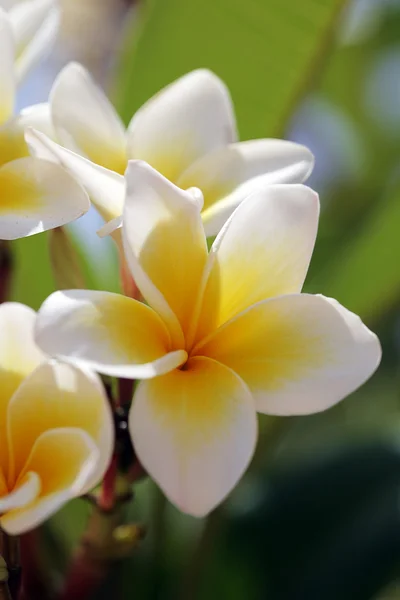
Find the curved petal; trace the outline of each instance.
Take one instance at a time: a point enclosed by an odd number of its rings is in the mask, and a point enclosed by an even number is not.
[[[69,500],[81,494],[91,474],[96,467],[98,456],[98,449],[91,437],[84,430],[70,428],[48,430],[37,439],[27,462],[22,477],[28,472],[34,472],[39,476],[41,484],[40,495],[32,502],[26,506],[9,511],[0,518],[1,527],[10,535],[17,535],[34,528],[47,519]]]
[[[15,59],[15,52],[13,36],[11,26],[8,15],[0,8],[0,96],[0,124],[5,123],[13,114],[15,98],[16,86],[14,61]]]
[[[24,138],[24,132],[22,124],[19,122],[19,118],[17,117],[8,120],[7,122],[0,126],[0,167],[16,159],[27,157],[29,156],[29,150]]]
[[[145,468],[171,501],[182,511],[197,516],[205,515],[218,505],[235,486],[250,462],[255,446],[257,435],[257,423],[254,405],[251,395],[242,380],[233,372],[223,365],[206,358],[194,358],[189,360],[184,370],[176,370],[162,377],[141,383],[136,391],[129,418],[129,426],[136,453]]]
[[[210,254],[208,267],[209,273],[197,335],[197,341],[243,310],[259,301],[281,295],[300,292],[308,269],[316,237],[319,211],[318,195],[306,186],[294,185],[269,186],[256,192],[239,206],[215,241]]]
[[[239,204],[254,191],[258,189],[265,189],[266,186],[284,183],[302,183],[311,173],[314,163],[314,158],[309,149],[304,146],[289,141],[270,139],[264,139],[232,144],[209,154],[192,165],[178,181],[178,185],[184,189],[196,185],[201,187],[205,199],[204,208],[202,216],[207,236],[216,235]]]
[[[26,377],[41,363],[47,358],[35,344],[33,335],[36,313],[30,308],[22,304],[9,302],[0,305],[0,467],[7,476],[8,470],[7,413],[12,396]]]
[[[232,144],[214,151],[199,159],[186,170],[176,183],[185,190],[192,186],[201,188],[204,196],[204,210],[210,209],[217,202],[223,200],[227,202],[230,196],[234,196],[238,205],[249,193],[256,183],[258,178],[263,177],[263,184],[302,183],[311,172],[314,162],[314,158],[311,152],[304,146],[288,141],[273,139],[261,139]]]
[[[36,327],[36,340],[39,346],[50,355],[60,356],[84,363],[102,373],[118,377],[135,378],[146,378],[167,372],[185,362],[187,354],[183,351],[170,352],[170,339],[167,329],[156,313],[150,308],[142,303],[121,295],[104,292],[71,290],[53,293],[42,306],[39,312]]]
[[[182,347],[183,341],[180,327],[184,335],[189,329],[194,307],[197,300],[198,288],[207,258],[207,246],[200,215],[199,204],[192,194],[179,189],[147,164],[140,161],[130,161],[126,175],[127,193],[123,217],[124,226],[122,230],[125,252],[133,276],[145,299],[162,317],[168,325],[173,339],[173,347]]]
[[[34,444],[41,434],[49,430],[68,427],[83,429],[95,442],[99,451],[99,455],[96,466],[87,485],[90,490],[98,483],[106,471],[112,455],[114,439],[114,422],[106,393],[99,377],[95,374],[71,364],[53,361],[41,365],[27,378],[14,395],[8,410],[8,431],[11,453],[10,480],[16,479],[24,466]]]
[[[145,160],[166,177],[174,182],[195,160],[213,150],[236,140],[236,128],[232,104],[229,93],[224,83],[212,72],[201,69],[192,72],[182,77],[162,90],[146,103],[134,116],[128,128],[128,158]]]
[[[0,169],[0,239],[11,240],[36,234],[69,223],[86,213],[90,206],[87,194],[77,181],[60,166],[51,162],[35,158],[30,157],[19,159],[3,165]]]
[[[27,128],[31,127],[39,131],[54,140],[56,136],[53,125],[51,115],[50,105],[46,102],[33,105],[22,109],[16,118],[16,120],[24,133]],[[47,158],[47,156],[38,156],[41,158]]]
[[[17,4],[10,10],[9,15],[16,43],[17,53],[17,72],[20,81],[27,73],[31,69],[43,58],[50,52],[56,38],[60,21],[60,8],[58,0],[32,0],[28,2],[21,2]]]
[[[115,110],[101,89],[95,83],[84,67],[76,63],[70,63],[59,74],[53,86],[50,97],[50,102],[54,126],[59,140],[62,145],[85,156],[95,163],[121,174],[125,171],[127,163],[125,129]]]
[[[57,162],[62,166],[83,185],[97,209],[106,222],[122,215],[125,193],[125,184],[124,177],[114,172],[104,168],[57,144],[44,134],[34,129],[28,129],[25,134],[26,141],[33,155]]]
[[[40,479],[36,472],[27,472],[21,479],[16,487],[8,494],[0,497],[0,514],[18,508],[28,505],[36,499],[40,493],[41,485]]]
[[[240,375],[249,387],[256,401],[257,410],[268,414],[285,415],[309,414],[325,410],[341,400],[365,382],[377,368],[381,357],[380,341],[361,321],[358,317],[334,301],[322,296],[301,294],[275,298],[253,306],[222,327],[196,349],[197,354],[209,356],[224,363]]]

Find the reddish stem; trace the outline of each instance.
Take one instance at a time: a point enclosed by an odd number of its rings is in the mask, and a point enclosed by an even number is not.
[[[118,472],[118,456],[114,454],[103,481],[100,496],[98,502],[99,507],[102,511],[107,512],[113,509],[115,504],[116,499],[115,494],[116,481]]]
[[[46,580],[40,559],[41,556],[38,530],[34,530],[24,534],[20,538],[20,551],[21,573],[21,579],[18,600],[46,600],[50,598],[49,587]]]
[[[118,392],[117,407],[123,407],[129,405],[132,400],[133,394],[134,380],[120,378],[118,381]]]
[[[58,600],[88,600],[92,598],[93,594],[100,586],[107,572],[106,567],[102,562],[93,560],[87,556],[83,551],[76,559],[68,575],[66,586],[60,595]]]
[[[6,302],[9,299],[11,283],[12,283],[13,265],[13,261],[9,244],[7,241],[0,241],[0,303]]]

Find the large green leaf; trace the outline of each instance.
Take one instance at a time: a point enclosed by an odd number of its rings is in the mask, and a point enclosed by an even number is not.
[[[48,252],[48,244],[47,233],[44,233],[12,242],[11,247],[15,260],[15,271],[13,275],[12,295],[12,299],[26,304],[37,310],[47,296],[55,290],[55,285],[52,273]]]
[[[227,84],[233,96],[242,138],[248,138],[281,134],[300,96],[306,91],[322,64],[330,48],[334,26],[346,0],[304,0],[297,2],[290,0],[232,0],[149,0],[142,13],[139,34],[129,38],[122,65],[117,101],[122,116],[127,121],[142,104],[162,87],[183,74],[195,68],[206,67],[215,71]]]
[[[369,322],[378,319],[395,304],[400,294],[400,271],[397,257],[400,257],[400,238],[399,234],[400,214],[400,185],[381,199],[377,198],[376,206],[369,216],[367,220],[363,222],[363,227],[343,244],[332,261],[325,266],[325,270],[321,271],[311,285],[317,287],[320,291],[337,299],[350,309],[359,314]]]

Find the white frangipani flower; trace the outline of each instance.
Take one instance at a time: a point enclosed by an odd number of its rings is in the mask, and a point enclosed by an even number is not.
[[[55,163],[30,156],[28,147],[24,139],[25,117],[30,111],[14,118],[13,114],[18,79],[47,51],[56,32],[59,12],[58,3],[54,0],[25,0],[12,6],[8,14],[0,7],[0,239],[14,239],[30,235],[65,224],[84,214],[90,205],[86,191],[65,169]],[[35,109],[36,122],[40,121],[41,110]]]
[[[108,400],[100,378],[88,370],[68,363],[50,360],[40,350],[34,342],[33,335],[36,314],[31,308],[18,303],[5,303],[0,306],[0,526],[9,534],[16,535],[36,527],[53,514],[66,502],[89,491],[100,482],[110,462],[114,444],[114,423]]]
[[[97,291],[73,290],[51,294],[39,311],[35,341],[46,352],[76,361],[106,374],[142,380],[135,389],[129,424],[135,451],[146,470],[181,510],[200,517],[216,507],[236,484],[251,460],[257,438],[256,411],[274,415],[303,415],[328,409],[365,382],[379,365],[381,354],[379,340],[357,317],[334,300],[322,296],[301,293],[316,238],[319,209],[318,195],[303,185],[266,185],[250,196],[236,209],[208,251],[198,203],[191,194],[178,188],[144,162],[132,160],[127,171],[127,188],[122,235],[128,265],[147,305],[128,297]]]
[[[300,183],[307,178],[313,168],[313,156],[306,147],[288,141],[267,139],[238,142],[232,102],[226,86],[216,75],[207,70],[197,70],[189,73],[162,90],[145,104],[134,116],[126,129],[110,102],[85,69],[80,64],[72,63],[64,68],[57,78],[50,96],[48,110],[54,130],[53,135],[58,144],[35,131],[27,132],[27,141],[36,155],[55,159],[71,171],[85,187],[96,206],[106,221],[120,217],[123,211],[125,184],[123,176],[129,159],[143,159],[182,189],[200,188],[204,196],[203,220],[207,235],[216,234],[229,216],[245,197],[258,185],[285,183]],[[36,110],[33,106],[31,125],[42,131],[42,123],[35,121]]]

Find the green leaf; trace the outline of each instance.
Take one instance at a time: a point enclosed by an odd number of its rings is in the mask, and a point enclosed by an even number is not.
[[[396,257],[400,256],[400,238],[399,234],[400,214],[400,186],[398,186],[382,199],[377,198],[376,206],[367,219],[363,221],[363,226],[354,236],[342,244],[332,263],[325,265],[325,270],[320,272],[315,282],[311,281],[312,288],[317,282],[317,288],[323,293],[335,298],[369,322],[377,319],[394,305],[400,294],[400,271],[398,261]]]
[[[332,34],[345,0],[267,0],[153,0],[148,2],[142,14],[138,37],[129,35],[122,65],[117,96],[118,109],[127,122],[142,104],[164,86],[193,68],[206,67],[217,73],[228,85],[233,97],[242,139],[281,134],[298,100],[309,87],[331,48]]]
[[[37,310],[48,295],[55,291],[55,284],[53,278],[48,251],[48,242],[47,233],[44,233],[15,241],[11,243],[11,249],[15,261],[11,299],[28,305]]]

